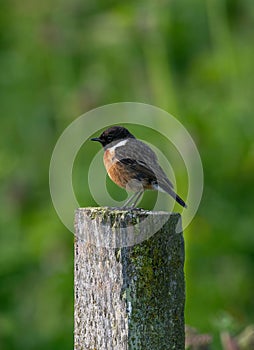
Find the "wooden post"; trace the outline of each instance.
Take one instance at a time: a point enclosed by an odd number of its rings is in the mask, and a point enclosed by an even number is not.
[[[81,208],[76,211],[75,224],[75,329],[74,350],[104,350],[108,349],[125,350],[166,350],[184,350],[184,305],[185,299],[184,268],[184,243],[181,228],[181,214],[162,212],[152,212],[141,210],[118,210],[107,208]]]

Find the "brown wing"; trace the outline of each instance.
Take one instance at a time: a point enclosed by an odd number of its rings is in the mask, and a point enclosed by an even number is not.
[[[173,188],[172,184],[160,166],[156,155],[150,147],[144,143],[138,140],[134,139],[130,139],[123,147],[116,148],[115,156],[118,161],[128,167],[132,172],[137,174],[137,180],[142,180],[149,179],[149,184],[157,184],[163,188],[166,192],[168,187]]]
[[[119,161],[119,163],[124,164],[125,168],[131,175],[131,177],[136,179],[137,180],[142,182],[145,188],[149,188],[152,184],[157,183],[156,176],[154,172],[146,166],[147,165],[141,162],[142,161],[138,161],[128,158],[124,158]]]

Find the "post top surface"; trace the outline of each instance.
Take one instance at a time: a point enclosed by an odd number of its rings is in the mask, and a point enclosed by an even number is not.
[[[170,234],[175,234],[182,233],[181,216],[179,213],[171,213],[163,211],[151,211],[137,208],[129,210],[127,209],[104,207],[88,207],[86,208],[77,208],[75,215],[75,236],[82,240],[101,247],[118,247],[131,246],[139,243],[147,239],[163,228],[165,224],[170,226]]]
[[[181,216],[181,214],[176,212],[159,211],[155,211],[147,210],[140,208],[135,208],[131,209],[129,208],[125,209],[116,207],[81,207],[76,209],[76,213],[81,212],[85,212],[92,215],[92,214],[96,215],[96,214],[100,215],[104,215],[108,213],[117,215],[131,214],[133,217],[141,215],[142,216],[146,215],[150,215],[171,216]]]

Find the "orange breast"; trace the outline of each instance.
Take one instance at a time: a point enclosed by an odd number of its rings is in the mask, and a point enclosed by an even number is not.
[[[114,151],[107,150],[104,152],[104,156],[103,158],[105,167],[107,171],[108,172],[110,168],[111,168],[115,161],[114,156],[115,158],[115,154]]]
[[[125,176],[124,172],[124,168],[115,158],[115,152],[110,150],[106,150],[104,153],[104,164],[108,174],[112,181],[116,183],[119,186],[125,188],[128,181],[128,180]]]
[[[110,150],[106,150],[104,153],[104,164],[108,174],[112,181],[116,183],[119,187],[126,188],[126,184],[129,189],[135,191],[139,191],[141,185],[145,189],[154,189],[148,178],[147,180],[144,176],[142,180],[137,180],[140,176],[135,170],[119,162],[115,157],[114,151]],[[132,180],[136,180],[133,183]]]

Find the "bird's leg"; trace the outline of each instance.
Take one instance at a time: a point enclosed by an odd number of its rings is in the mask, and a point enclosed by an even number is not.
[[[127,208],[127,207],[134,199],[135,197],[135,200],[130,207],[130,208],[134,208],[138,201],[142,195],[144,191],[143,192],[143,188],[141,191],[136,192],[127,200],[122,208],[123,209]]]
[[[131,202],[139,193],[140,192],[135,192],[124,204],[122,208],[122,209],[126,208],[129,204],[130,202],[131,204]]]
[[[143,194],[144,190],[143,189],[138,192],[137,193],[137,198],[136,196],[135,201],[131,206],[131,208],[135,208],[136,205],[140,199]]]

